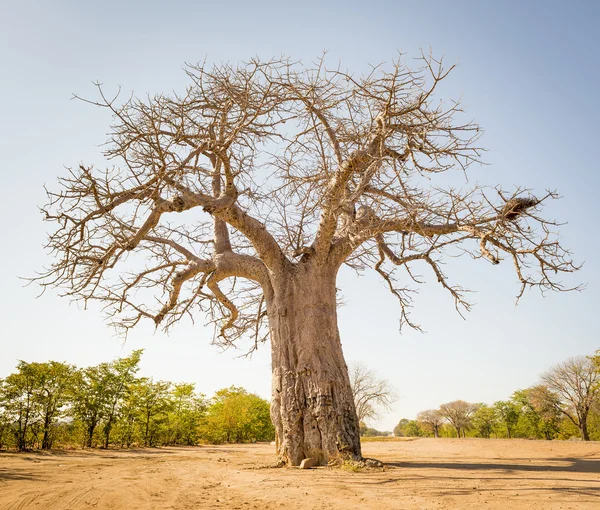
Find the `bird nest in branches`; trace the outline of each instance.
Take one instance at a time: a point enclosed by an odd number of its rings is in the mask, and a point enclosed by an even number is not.
[[[512,198],[506,202],[501,211],[501,215],[507,220],[512,221],[516,220],[518,217],[528,209],[537,205],[538,201],[533,198]]]

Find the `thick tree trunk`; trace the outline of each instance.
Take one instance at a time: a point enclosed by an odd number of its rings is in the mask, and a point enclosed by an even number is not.
[[[336,299],[336,270],[322,267],[311,267],[307,264],[298,264],[291,273],[275,282],[272,295],[267,296],[267,303],[272,351],[272,391],[271,416],[276,432],[277,453],[280,460],[288,465],[298,465],[305,458],[313,458],[322,465],[344,458],[361,459],[359,424],[355,409],[347,368],[343,355],[337,324]]]

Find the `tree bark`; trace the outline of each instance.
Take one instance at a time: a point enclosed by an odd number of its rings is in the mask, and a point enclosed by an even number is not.
[[[20,411],[19,422],[18,420],[19,425],[18,434],[17,433],[18,441],[18,449],[21,451],[25,451],[27,448],[26,440],[27,438],[27,431],[29,419],[29,413],[30,415],[29,407],[30,403],[28,398],[27,403],[27,407],[24,418],[23,420],[22,414],[22,410]]]
[[[44,418],[43,434],[42,445],[42,450],[51,449],[52,444],[51,437],[51,432],[50,428],[51,424],[51,416],[49,411],[46,411]]]
[[[112,428],[112,417],[110,417],[107,422],[104,429],[104,435],[105,433],[104,442],[104,449],[108,449],[109,448],[110,440],[110,435]]]
[[[304,458],[313,458],[322,465],[345,458],[361,459],[359,422],[356,413],[346,364],[343,355],[337,323],[336,300],[336,268],[300,263],[292,268],[282,277],[276,278],[272,293],[266,295],[272,351],[272,391],[271,416],[276,432],[277,454],[281,462],[290,465],[299,465]]]
[[[583,442],[584,441],[589,441],[590,439],[587,424],[587,413],[583,414],[583,412],[579,419],[579,426]]]
[[[86,444],[87,448],[92,448],[93,444],[93,437],[96,426],[97,425],[95,421],[88,423],[87,431]]]

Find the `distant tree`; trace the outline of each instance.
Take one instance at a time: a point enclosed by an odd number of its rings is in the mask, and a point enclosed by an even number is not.
[[[479,436],[485,438],[490,438],[498,423],[498,415],[495,408],[482,403],[477,404],[477,408],[472,417],[472,425],[477,431]]]
[[[0,378],[0,451],[7,446],[8,442],[8,438],[7,438],[10,428],[11,422],[11,418],[8,413],[6,405],[7,405],[6,397],[4,387],[4,380]]]
[[[349,373],[352,392],[358,418],[361,423],[368,419],[376,419],[378,416],[378,408],[390,409],[391,405],[397,398],[395,393],[387,380],[378,378],[375,372],[369,369],[362,363],[355,363],[351,365]]]
[[[472,421],[472,417],[478,408],[477,404],[469,403],[461,400],[451,402],[440,405],[440,412],[448,421],[452,425],[456,431],[458,438],[465,437],[466,431],[471,427]]]
[[[444,418],[439,409],[434,411],[433,409],[420,412],[417,416],[417,421],[425,427],[430,429],[436,439],[439,435],[440,426],[442,425]]]
[[[31,426],[34,421],[39,418],[37,404],[35,396],[37,385],[37,375],[34,366],[23,361],[19,361],[16,372],[9,375],[4,379],[2,387],[2,399],[8,420],[13,423],[16,446],[21,451],[28,449],[30,442],[28,442],[28,435]]]
[[[242,442],[271,440],[274,436],[274,430],[270,418],[269,402],[238,387],[233,386],[228,388],[217,391],[207,409],[206,420],[203,430],[204,435],[210,442]]]
[[[136,442],[141,442],[141,434],[140,430],[141,416],[138,407],[138,396],[135,391],[139,381],[137,378],[128,388],[125,396],[122,401],[118,420],[115,425],[117,440],[121,447],[129,447]]]
[[[361,437],[383,437],[391,435],[391,432],[387,431],[381,431],[374,428],[367,427],[363,422],[361,425],[360,429],[361,433]]]
[[[169,431],[170,433],[168,441],[171,444],[186,444],[191,445],[196,444],[199,438],[199,424],[204,419],[207,407],[207,403],[203,395],[196,394],[194,384],[183,383],[174,385],[170,395],[171,403],[169,415]]]
[[[157,437],[167,419],[167,416],[172,407],[172,402],[169,398],[171,386],[171,382],[159,381],[155,382],[150,378],[142,378],[135,381],[131,388],[136,408],[140,417],[140,424],[142,431],[143,442],[145,446],[155,446],[157,442]]]
[[[396,426],[393,431],[394,435],[400,437],[420,437],[424,435],[423,431],[416,420],[409,420],[403,417]]]
[[[41,435],[41,442],[39,446],[43,449],[51,449],[54,429],[62,409],[67,403],[74,367],[61,363],[53,361],[42,363],[20,361],[17,366],[17,372],[8,376],[4,382],[0,384],[0,413],[3,417],[0,427],[3,427],[2,434],[8,429],[11,422],[16,424],[15,434],[17,447],[21,450],[28,448],[38,439],[38,431]]]
[[[519,420],[521,412],[521,406],[516,402],[512,400],[505,401],[498,401],[493,404],[500,422],[504,425],[508,438],[513,437],[513,431]]]
[[[587,423],[590,410],[600,395],[600,370],[591,358],[583,356],[569,358],[569,359],[553,367],[542,376],[542,382],[556,397],[555,399],[549,399],[548,404],[553,405],[569,419],[579,430],[582,438],[585,442],[590,440]]]
[[[409,422],[410,420],[406,418],[403,418],[399,420],[398,424],[394,427],[393,432],[394,435],[399,437],[403,437],[404,435],[404,429]]]
[[[106,400],[106,408],[104,414],[104,424],[103,428],[104,438],[104,448],[108,448],[110,441],[110,434],[118,413],[119,408],[139,369],[139,364],[143,350],[134,350],[128,357],[119,358],[105,366],[105,376],[104,389]]]
[[[596,369],[600,370],[600,349],[598,349],[593,356],[590,357],[591,361],[592,361],[596,368]]]
[[[104,416],[108,401],[107,395],[104,387],[107,381],[107,363],[96,366],[88,367],[77,371],[74,377],[73,384],[72,412],[75,418],[81,422],[85,430],[83,445],[91,448],[94,444],[94,434],[97,428]]]
[[[404,429],[404,435],[407,437],[421,437],[425,434],[424,433],[419,424],[416,420],[410,420],[409,422]]]
[[[36,386],[34,390],[34,398],[37,403],[43,434],[41,449],[49,449],[52,447],[54,427],[63,407],[68,404],[70,397],[71,385],[73,381],[73,375],[75,371],[75,367],[59,362],[51,361],[44,363],[29,363],[36,375]]]
[[[142,350],[137,350],[127,357],[119,358],[111,362],[79,370],[73,380],[73,413],[83,424],[85,428],[85,445],[89,447],[93,446],[95,432],[99,424],[104,423],[103,432],[103,444],[107,449],[110,439],[110,435],[119,405],[124,397],[129,386],[133,382],[135,373],[137,372]]]
[[[559,433],[562,414],[559,409],[560,407],[560,402],[557,396],[544,385],[538,385],[523,390],[519,390],[514,393],[511,400],[520,406],[522,418],[534,432],[536,437],[550,440],[555,438]]]

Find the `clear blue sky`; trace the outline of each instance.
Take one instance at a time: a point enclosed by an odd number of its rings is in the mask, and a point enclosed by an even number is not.
[[[11,372],[19,358],[27,361],[55,359],[84,366],[124,355],[136,348],[146,348],[141,372],[159,379],[194,382],[206,394],[235,383],[268,398],[271,391],[268,345],[251,360],[236,359],[236,352],[220,353],[209,344],[209,332],[185,323],[166,336],[147,325],[132,335],[125,344],[111,333],[96,310],[86,311],[51,292],[36,300],[37,288],[24,288],[17,276],[27,276],[51,261],[42,249],[46,229],[36,208],[44,203],[43,184],[53,185],[64,167],[82,162],[102,164],[99,148],[110,122],[104,112],[70,99],[72,93],[92,94],[92,80],[140,94],[181,90],[186,83],[183,62],[236,62],[255,55],[266,58],[283,54],[310,61],[327,49],[330,60],[360,73],[368,64],[392,60],[400,49],[410,58],[429,46],[450,63],[460,64],[440,93],[445,97],[463,97],[468,113],[484,128],[488,167],[474,168],[469,179],[487,184],[524,185],[538,192],[555,187],[564,198],[550,207],[549,215],[568,222],[562,229],[564,242],[585,265],[575,280],[588,283],[586,292],[545,296],[530,292],[514,307],[518,286],[510,266],[452,261],[445,267],[451,278],[478,292],[471,297],[477,304],[464,322],[454,313],[451,299],[434,286],[422,289],[414,316],[426,329],[426,335],[410,331],[398,334],[397,305],[375,276],[357,279],[344,271],[339,279],[347,304],[340,311],[340,325],[347,361],[360,360],[391,381],[401,395],[393,410],[374,425],[390,430],[399,419],[457,398],[484,403],[506,398],[516,389],[534,384],[542,371],[571,355],[589,354],[600,347],[598,312],[599,285],[597,198],[600,186],[596,149],[599,142],[599,2],[489,1],[302,2],[286,8],[284,2],[114,2],[25,1],[0,4],[0,191],[2,227],[0,314],[0,378]]]

